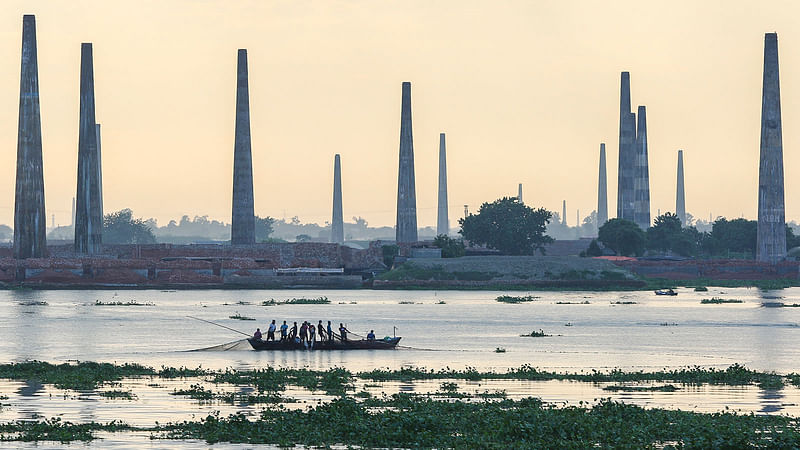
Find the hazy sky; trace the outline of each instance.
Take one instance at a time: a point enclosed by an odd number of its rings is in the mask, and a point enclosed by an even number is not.
[[[499,1],[251,0],[23,1],[3,0],[0,6],[0,206],[0,223],[13,223],[22,14],[36,14],[47,215],[66,225],[76,189],[80,42],[93,42],[97,117],[103,131],[104,206],[108,212],[130,207],[137,216],[156,217],[161,225],[186,213],[230,221],[237,48],[248,48],[256,214],[280,218],[298,215],[302,221],[330,221],[334,153],[342,154],[344,217],[363,216],[373,225],[393,225],[395,218],[401,82],[411,80],[419,226],[436,225],[438,133],[447,132],[450,217],[452,227],[467,203],[473,211],[483,202],[516,193],[518,183],[523,183],[525,202],[560,212],[562,199],[567,200],[569,224],[574,224],[576,207],[583,217],[596,208],[599,142],[607,142],[610,216],[615,216],[620,71],[631,71],[633,107],[647,105],[652,212],[674,210],[677,149],[685,149],[687,211],[706,220],[709,215],[756,217],[764,32],[778,32],[779,41],[787,220],[800,220],[800,128],[800,1]]]

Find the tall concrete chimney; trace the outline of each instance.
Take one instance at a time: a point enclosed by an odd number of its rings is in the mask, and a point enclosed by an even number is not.
[[[637,113],[638,123],[635,144],[635,154],[634,207],[634,220],[642,230],[646,230],[651,226],[650,207],[649,176],[646,113],[645,106],[639,106]]]
[[[341,168],[340,155],[336,153],[334,163],[334,174],[333,197],[333,202],[331,228],[331,241],[329,242],[340,244],[344,243],[344,229],[343,218],[342,195]]]
[[[250,123],[248,70],[246,49],[238,49],[236,105],[233,181],[232,217],[231,228],[231,245],[250,245],[255,243],[255,225],[254,202]]]
[[[685,204],[684,168],[683,157],[683,150],[678,150],[677,180],[676,205],[676,214],[680,220],[683,226],[687,226],[687,220]]]
[[[765,34],[762,101],[760,158],[758,208],[757,241],[757,261],[776,263],[786,258],[786,242],[782,137],[777,33]]]
[[[402,91],[401,122],[400,137],[397,207],[396,232],[396,241],[400,243],[418,242],[415,185],[413,137],[412,128],[411,99],[411,82],[402,82]]]
[[[102,171],[102,162],[101,139],[101,125],[98,123],[96,126],[97,158],[98,179],[99,191],[99,200],[101,217],[104,217],[103,196]]]
[[[518,202],[522,204],[523,202],[523,184],[521,183],[519,183],[518,188]]]
[[[23,24],[18,131],[14,223],[14,257],[18,259],[46,257],[46,224],[43,175],[41,127],[35,15],[23,15]]]
[[[78,163],[74,249],[76,253],[92,255],[102,252],[103,217],[101,207],[100,165],[97,138],[93,68],[93,49],[91,43],[81,43],[80,101]]]
[[[562,209],[562,223],[564,226],[568,226],[567,222],[566,211],[566,200],[563,200]]]
[[[606,154],[605,143],[601,143],[600,146],[599,169],[598,182],[598,194],[597,217],[597,226],[598,228],[605,224],[608,220],[608,207],[607,182],[606,159]]]
[[[445,133],[440,133],[439,138],[439,166],[438,189],[437,233],[437,235],[449,235],[449,220],[448,203],[447,180],[446,152]]]
[[[618,218],[634,221],[634,206],[635,202],[634,185],[636,174],[635,166],[636,154],[635,148],[636,130],[636,124],[635,115],[631,111],[630,78],[629,72],[621,72],[620,106],[619,148],[618,181],[617,217]]]

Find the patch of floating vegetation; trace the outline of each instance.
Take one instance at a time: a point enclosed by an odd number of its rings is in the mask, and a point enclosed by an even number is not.
[[[780,302],[766,302],[762,303],[763,308],[764,307],[775,307],[779,308],[784,307],[800,307],[800,304],[796,303],[788,304]]]
[[[608,391],[616,392],[620,391],[625,392],[674,392],[681,389],[671,384],[656,386],[641,386],[619,385],[613,385],[604,387],[603,390]]]
[[[97,394],[105,398],[115,400],[119,399],[120,400],[135,400],[137,397],[133,393],[129,391],[115,390],[108,391],[101,391]]]
[[[95,306],[156,306],[153,302],[148,302],[140,303],[136,301],[123,302],[119,301],[113,302],[104,302],[99,300],[94,303]]]
[[[421,302],[405,301],[401,301],[397,303],[403,305],[419,304],[423,304]]]
[[[119,381],[124,378],[153,375],[157,374],[155,370],[138,364],[129,364],[119,365],[107,363],[83,362],[76,364],[53,364],[37,361],[31,361],[22,363],[0,364],[0,378],[18,380],[37,380],[43,383],[50,384],[62,389],[83,390],[93,390],[103,383]]]
[[[234,315],[229,316],[230,319],[248,321],[254,321],[257,319],[246,316],[240,315],[238,312]]]
[[[555,304],[562,305],[570,305],[585,304],[589,304],[591,303],[587,300],[588,301],[577,302],[565,301],[561,301],[555,302]]]
[[[23,306],[47,306],[49,302],[43,301],[27,301],[25,302],[19,302],[18,305]]]
[[[614,302],[611,302],[611,304],[618,305],[626,305],[637,304],[637,302],[633,301],[618,301]]]
[[[664,322],[659,324],[661,326],[678,326],[678,323],[672,322]]]
[[[503,295],[496,297],[496,301],[504,303],[510,303],[514,304],[519,303],[531,302],[541,298],[541,297],[529,295],[523,296],[516,296]]]
[[[180,439],[200,439],[210,444],[221,442],[277,445],[283,447],[298,445],[320,447],[335,445],[369,448],[472,448],[487,444],[486,448],[586,448],[601,447],[624,448],[659,447],[726,448],[793,447],[800,439],[797,418],[783,416],[743,415],[729,412],[713,414],[645,408],[604,399],[591,406],[558,406],[547,404],[536,398],[482,402],[435,400],[428,397],[402,393],[386,397],[365,399],[341,398],[303,410],[264,409],[255,418],[241,412],[224,418],[217,415],[210,415],[198,421],[172,423],[155,427],[153,438]]]
[[[338,304],[357,304],[357,302],[356,301],[353,301],[349,302],[338,302]]]
[[[297,401],[291,398],[281,396],[275,393],[265,393],[251,394],[240,392],[215,392],[205,388],[199,384],[193,384],[187,389],[174,390],[170,395],[183,396],[187,396],[193,399],[198,400],[202,403],[209,403],[212,401],[217,401],[229,404],[271,404],[292,403]]]
[[[447,303],[443,300],[439,300],[439,301],[434,304],[445,304]]]
[[[262,306],[290,305],[307,304],[327,304],[331,303],[329,299],[325,296],[321,296],[314,298],[293,298],[281,301],[277,301],[272,299],[262,302]]]
[[[718,297],[714,297],[710,299],[703,299],[701,300],[701,304],[724,304],[743,303],[743,300],[735,299],[725,299]]]
[[[537,331],[535,330],[533,331],[528,334],[521,334],[520,337],[547,337],[552,336],[547,334],[541,329]]]
[[[506,349],[502,347],[498,347],[495,349],[495,353],[505,353],[506,351]]]
[[[694,289],[695,292],[707,292],[708,290],[709,289],[705,286],[696,286]]]
[[[607,372],[595,370],[584,373],[561,373],[541,370],[529,365],[510,369],[506,372],[480,372],[473,368],[461,370],[443,369],[438,371],[412,368],[403,368],[396,370],[375,369],[368,372],[358,372],[354,377],[376,381],[394,380],[399,381],[449,379],[459,379],[475,381],[494,379],[508,379],[537,381],[564,380],[588,382],[669,382],[695,385],[704,384],[733,385],[757,385],[764,388],[772,388],[784,386],[784,381],[800,385],[800,374],[791,374],[786,376],[770,373],[754,371],[735,363],[724,370],[711,368],[707,369],[696,366],[679,369],[650,372],[626,372],[616,368]]]

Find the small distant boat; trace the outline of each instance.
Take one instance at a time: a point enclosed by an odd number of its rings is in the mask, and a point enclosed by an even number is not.
[[[341,340],[327,341],[320,341],[314,342],[313,350],[387,350],[394,349],[402,338],[400,337],[387,337],[382,339],[369,340],[365,339],[340,341]],[[247,340],[253,349],[258,351],[265,350],[304,350],[308,349],[298,340],[292,341],[267,341],[250,337]]]
[[[656,290],[655,293],[656,295],[669,296],[677,296],[678,294],[677,292],[670,288],[671,289],[664,289]]]

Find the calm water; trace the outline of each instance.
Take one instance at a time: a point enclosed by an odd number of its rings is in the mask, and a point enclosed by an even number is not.
[[[356,371],[385,367],[466,368],[502,371],[525,364],[551,370],[575,371],[618,367],[629,370],[653,370],[691,365],[722,368],[734,363],[782,373],[800,372],[800,308],[773,308],[761,306],[766,302],[800,303],[800,288],[772,291],[712,288],[702,293],[681,289],[678,297],[658,297],[649,292],[532,292],[539,300],[522,304],[496,303],[497,295],[524,295],[528,292],[374,291],[86,291],[0,291],[0,361],[42,360],[51,362],[84,361],[133,362],[149,365],[255,368],[269,365],[323,369],[337,366]],[[0,412],[0,420],[60,416],[73,421],[122,419],[135,425],[186,419],[212,412],[256,411],[264,406],[201,405],[192,400],[168,395],[181,381],[132,380],[123,385],[139,397],[133,402],[105,400],[92,392],[80,393],[10,381],[0,383],[0,395],[9,396]],[[728,407],[748,411],[800,415],[800,392],[791,386],[778,391],[762,391],[754,387],[703,386],[670,393],[610,393],[593,384],[569,382],[458,382],[465,391],[505,390],[511,398],[533,395],[552,402],[575,402],[608,396],[639,405],[717,411]],[[207,319],[249,334],[258,326],[264,331],[270,320],[344,322],[352,332],[364,335],[372,328],[379,337],[396,332],[405,348],[394,351],[319,352],[256,352],[241,344],[228,351],[215,346],[240,340],[240,334],[186,317]],[[263,300],[326,296],[332,301],[329,305],[259,306]],[[435,391],[439,382],[387,383],[372,392]],[[744,300],[741,304],[701,305],[700,299],[715,297]],[[95,306],[95,301],[150,303],[154,306]],[[311,402],[322,397],[306,392],[288,392],[292,396]],[[539,328],[554,336],[543,338],[519,337]],[[244,321],[228,318],[238,313],[258,320]],[[108,436],[107,445],[119,437]],[[189,447],[203,443],[183,442]],[[500,346],[506,353],[494,352]]]

